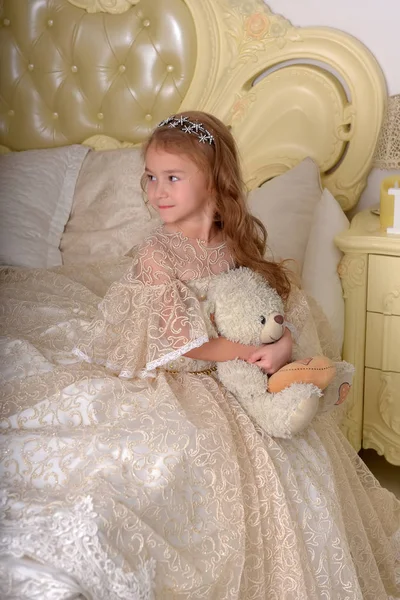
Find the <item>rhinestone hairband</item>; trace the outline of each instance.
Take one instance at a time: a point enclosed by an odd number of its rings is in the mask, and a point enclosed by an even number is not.
[[[190,121],[188,117],[181,117],[171,116],[161,122],[157,127],[167,126],[170,128],[175,128],[179,127],[183,133],[188,133],[194,135],[199,138],[199,142],[203,143],[214,144],[214,138],[212,134],[206,129],[202,123]]]

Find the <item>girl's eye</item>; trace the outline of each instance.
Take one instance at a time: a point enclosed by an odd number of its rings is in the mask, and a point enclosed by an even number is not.
[[[147,174],[147,177],[149,181],[155,181],[156,178],[154,178],[156,177],[150,174]]]
[[[174,182],[179,180],[178,179],[176,176],[172,175],[169,177],[170,181]]]

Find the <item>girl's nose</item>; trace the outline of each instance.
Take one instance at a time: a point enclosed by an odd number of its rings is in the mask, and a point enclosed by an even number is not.
[[[166,186],[162,183],[164,182],[157,182],[156,191],[156,197],[164,197],[166,194]]]

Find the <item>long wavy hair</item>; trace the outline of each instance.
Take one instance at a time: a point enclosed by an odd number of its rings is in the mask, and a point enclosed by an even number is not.
[[[275,288],[283,299],[287,299],[290,291],[290,277],[284,264],[269,261],[265,257],[267,246],[267,232],[262,222],[250,213],[247,206],[247,194],[242,176],[237,146],[229,129],[215,116],[199,111],[188,111],[174,115],[178,117],[188,117],[190,121],[201,123],[214,137],[214,143],[201,143],[197,136],[183,132],[179,127],[160,126],[155,129],[143,147],[144,158],[150,146],[160,148],[170,153],[187,155],[203,172],[208,182],[210,193],[215,199],[215,223],[223,231],[228,247],[236,265],[250,268],[264,276],[270,285]],[[145,192],[146,178],[142,177],[142,186]]]

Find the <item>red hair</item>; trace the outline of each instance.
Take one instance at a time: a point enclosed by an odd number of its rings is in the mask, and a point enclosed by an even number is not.
[[[265,259],[267,244],[267,233],[263,223],[249,212],[246,200],[247,195],[243,181],[237,147],[231,132],[219,119],[210,114],[198,111],[188,111],[177,114],[176,117],[188,117],[189,121],[199,122],[214,136],[213,144],[200,142],[197,136],[184,132],[178,127],[161,126],[155,129],[143,148],[144,156],[150,146],[155,146],[170,153],[187,155],[205,173],[216,202],[215,222],[223,231],[228,246],[236,265],[250,268],[264,276],[270,285],[275,288],[284,301],[288,297],[290,290],[290,280],[286,269],[283,264],[269,261]],[[145,178],[142,178],[142,185],[145,190]]]

